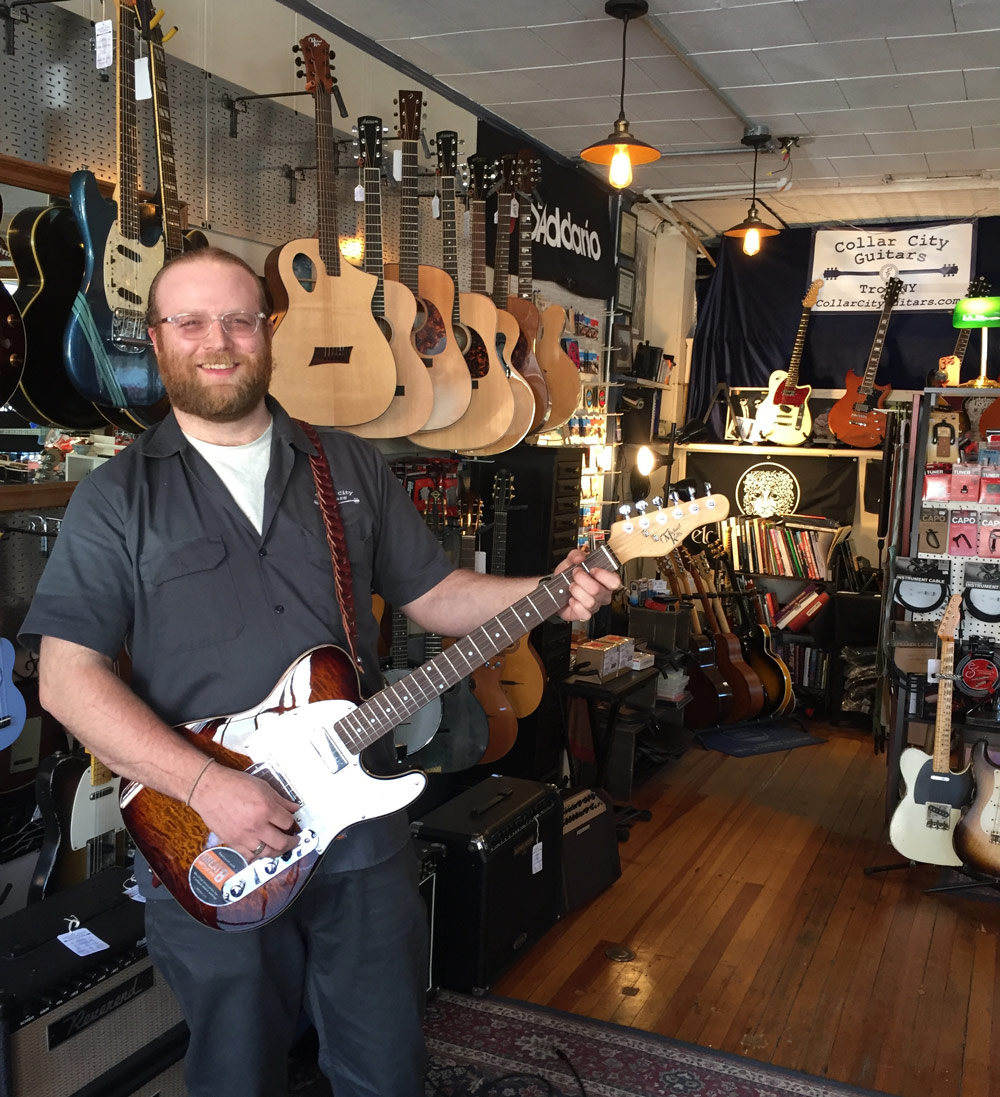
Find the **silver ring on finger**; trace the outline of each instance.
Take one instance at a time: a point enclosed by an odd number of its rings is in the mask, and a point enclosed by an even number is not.
[[[255,848],[251,851],[251,855],[255,857],[261,854],[266,847],[266,844],[262,839]]]

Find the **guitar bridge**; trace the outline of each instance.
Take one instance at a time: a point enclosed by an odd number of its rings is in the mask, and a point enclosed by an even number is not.
[[[349,364],[353,346],[338,346],[336,347],[316,347],[310,365],[311,366],[330,364]]]
[[[116,348],[126,353],[141,354],[146,352],[151,346],[143,316],[134,310],[122,308],[116,308],[113,313],[111,338]]]

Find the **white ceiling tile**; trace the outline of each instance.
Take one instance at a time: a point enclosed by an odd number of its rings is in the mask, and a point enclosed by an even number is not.
[[[540,66],[552,63],[552,48],[540,39],[533,30],[524,28],[441,34],[409,39],[386,39],[384,43],[387,48],[399,53],[433,74],[440,72],[456,73],[482,71],[492,71],[512,65],[523,67]],[[417,61],[417,52],[428,60]]]
[[[569,61],[615,60],[620,67],[622,52],[622,22],[602,14],[601,18],[545,25],[538,19],[532,20],[534,33],[549,46],[553,54]],[[662,42],[641,19],[630,23],[627,36],[627,54],[629,58],[662,54],[664,49]]]
[[[844,178],[859,174],[871,174],[873,169],[880,171],[884,174],[900,174],[925,173],[928,169],[927,159],[921,154],[915,153],[884,156],[830,158],[831,162],[840,177]]]
[[[793,161],[790,173],[786,173],[794,182],[800,182],[805,179],[815,180],[820,179],[835,179],[839,177],[830,159],[823,157],[803,157],[800,150],[798,155],[793,154]],[[766,200],[771,201],[770,195]]]
[[[946,102],[965,98],[965,83],[960,70],[925,74],[912,74],[839,80],[839,84],[850,106],[860,108],[886,106],[899,106],[924,103]]]
[[[1000,68],[984,68],[975,70],[966,70],[965,75],[965,84],[969,100],[1000,98]]]
[[[750,85],[770,83],[772,78],[753,51],[746,49],[721,52],[709,52],[692,55],[691,59],[713,83],[720,87],[730,85]]]
[[[770,84],[753,87],[727,87],[727,92],[745,113],[755,118],[766,113],[794,111],[798,113],[841,109],[849,105],[835,80],[787,84]]]
[[[799,5],[776,2],[752,5],[724,10],[687,11],[663,17],[661,21],[665,29],[679,41],[688,53],[734,50],[814,41],[815,37],[799,13]]]
[[[908,32],[914,34],[951,33],[955,29],[950,0],[848,0],[800,0],[796,7],[817,41],[838,41],[845,37],[844,28],[856,28],[865,38],[879,38]]]
[[[978,149],[990,149],[1000,147],[1000,125],[993,125],[991,126],[976,126],[972,127],[973,140],[974,147]]]
[[[708,140],[698,123],[684,119],[676,120],[646,121],[630,126],[630,130],[643,140],[662,149],[672,146],[686,146],[692,148],[710,148],[719,147],[717,142]],[[732,146],[724,147],[734,147],[738,142],[734,141]]]
[[[734,117],[714,117],[712,118],[699,118],[694,121],[709,140],[722,144],[733,144],[738,143],[743,134],[743,124]],[[801,122],[796,117],[794,125],[790,129],[801,128]]]
[[[887,107],[863,108],[850,110],[821,112],[799,112],[799,116],[805,125],[805,132],[816,136],[876,132],[883,131],[887,132],[914,128],[913,119],[907,107]]]
[[[757,49],[756,54],[771,78],[776,82],[890,74],[896,71],[884,39],[813,43]]]
[[[910,113],[918,129],[943,129],[960,127],[964,125],[993,124],[1000,115],[1000,99],[982,99],[969,102],[963,101],[916,105],[910,108]],[[879,127],[888,130],[898,128],[893,126]]]
[[[531,73],[524,70],[512,72],[483,73],[471,74],[440,74],[438,78],[448,85],[477,103],[490,107],[497,104],[526,99],[543,99],[546,95],[546,90],[532,79]]]
[[[660,53],[662,55],[650,57],[630,57],[629,73],[634,66],[640,69],[655,82],[658,89],[675,91],[686,90],[696,90],[704,87],[704,83],[678,58],[672,55]],[[627,75],[627,88],[632,88],[631,77]],[[700,65],[701,58],[697,61]]]
[[[530,133],[541,127],[551,126],[592,124],[606,118],[609,131],[618,113],[618,100],[608,97],[603,99],[545,100],[505,105],[497,112]]]
[[[875,154],[891,154],[916,152],[972,150],[973,146],[972,131],[971,127],[930,131],[926,130],[895,133],[873,133],[867,135],[868,143]]]
[[[729,183],[746,184],[748,200],[750,195],[750,183],[738,167],[700,163],[682,162],[668,157],[642,169],[644,173],[644,186],[678,185],[676,186],[709,185],[716,183]],[[704,161],[715,158],[700,158]],[[647,177],[654,181],[646,182]]]
[[[695,91],[663,92],[633,95],[627,93],[625,101],[625,113],[630,122],[637,122],[645,119],[660,120],[688,119],[697,118],[701,115],[709,117],[715,116],[719,109],[719,100],[708,90]],[[617,117],[617,99],[614,110]]]
[[[1000,30],[986,30],[960,34],[919,36],[888,39],[888,47],[899,72],[926,72],[950,69],[966,69],[985,68],[994,64],[1000,52]]]
[[[965,153],[958,159],[946,153],[931,152],[927,154],[927,159],[931,169],[937,172],[948,172],[952,174],[959,174],[970,171],[987,170],[1000,170],[1000,148],[992,149],[978,149]],[[994,198],[994,207],[1000,205]]]
[[[821,157],[863,155],[871,154],[871,147],[866,137],[861,134],[846,134],[842,135],[831,135],[807,139],[797,148],[792,149],[792,159],[799,158],[803,155]]]
[[[957,31],[966,31],[992,28],[997,25],[997,13],[996,0],[952,0],[952,4],[956,27]]]

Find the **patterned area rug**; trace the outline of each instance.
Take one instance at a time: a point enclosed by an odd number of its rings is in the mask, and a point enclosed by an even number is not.
[[[425,1029],[432,1062],[426,1085],[427,1097],[683,1097],[853,1097],[867,1091],[608,1023],[593,1021],[570,1014],[500,998],[478,998],[441,991],[429,1007]]]

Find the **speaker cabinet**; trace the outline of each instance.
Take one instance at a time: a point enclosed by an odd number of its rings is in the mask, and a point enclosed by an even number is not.
[[[562,880],[564,911],[568,913],[585,905],[620,877],[621,869],[615,820],[611,797],[602,789],[584,789],[563,792]]]
[[[185,1094],[179,1064],[188,1041],[178,1004],[146,954],[143,905],[128,898],[122,890],[130,870],[111,869],[0,920],[0,1097],[181,1097]],[[66,931],[70,917],[107,944],[109,948],[80,957],[55,938]]]
[[[440,842],[447,850],[437,869],[438,885],[435,924],[435,961],[440,984],[452,990],[483,992],[554,925],[561,913],[561,859],[562,815],[560,798],[554,786],[532,781],[494,775],[412,824],[413,833],[423,840]]]

